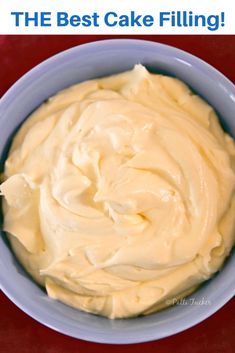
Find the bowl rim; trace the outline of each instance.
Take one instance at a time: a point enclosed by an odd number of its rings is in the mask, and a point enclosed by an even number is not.
[[[168,51],[168,55],[172,53],[180,58],[188,60],[197,68],[201,70],[208,70],[212,79],[220,82],[233,92],[235,98],[235,86],[227,77],[207,62],[188,52],[173,46],[148,40],[140,39],[106,39],[104,40],[98,40],[83,44],[77,45],[51,56],[35,66],[18,79],[4,94],[0,100],[0,109],[4,109],[13,99],[16,91],[23,86],[31,76],[42,69],[47,69],[47,66],[52,64],[53,61],[61,60],[68,55],[70,55],[74,52],[79,51],[79,53],[86,52],[95,48],[98,49],[106,45],[110,49],[118,44],[124,46],[142,46],[146,45],[149,49],[150,45],[155,50],[159,48],[164,51]],[[190,322],[187,321],[174,329],[165,330],[160,336],[153,330],[142,337],[138,337],[134,338],[125,336],[124,340],[120,342],[120,337],[110,337],[109,334],[102,334],[93,339],[92,334],[80,328],[78,334],[73,334],[58,322],[54,323],[50,318],[46,317],[41,313],[30,310],[25,303],[18,299],[16,292],[12,290],[6,279],[2,278],[0,273],[0,288],[11,301],[24,312],[42,324],[56,331],[69,336],[80,339],[93,342],[111,344],[131,344],[151,341],[166,337],[168,337],[183,331],[199,323],[212,315],[228,302],[235,295],[235,281],[229,283],[226,289],[229,287],[229,291],[224,291],[224,296],[217,297],[217,302],[209,307],[200,316],[196,315],[192,317]]]
[[[15,81],[7,90],[0,99],[0,106],[5,105],[7,100],[9,99],[9,95],[12,95],[17,88],[23,84],[28,77],[45,66],[46,66],[51,62],[60,58],[79,49],[79,51],[87,50],[101,45],[102,46],[106,44],[110,46],[120,44],[141,45],[145,44],[148,46],[158,47],[167,50],[169,50],[182,56],[195,61],[198,68],[206,67],[210,70],[212,75],[217,79],[228,85],[231,89],[235,91],[235,86],[231,80],[226,77],[226,76],[213,66],[204,60],[184,50],[180,49],[175,46],[153,41],[149,40],[141,39],[131,39],[125,38],[123,39],[115,38],[113,39],[106,39],[98,40],[73,46],[67,49],[61,51],[51,56],[34,66]]]

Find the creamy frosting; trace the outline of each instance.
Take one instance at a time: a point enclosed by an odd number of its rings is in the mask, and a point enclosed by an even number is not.
[[[234,243],[235,179],[235,147],[232,138],[224,133],[212,108],[179,80],[167,76],[151,74],[140,64],[131,71],[106,78],[89,81],[75,85],[59,93],[40,106],[21,127],[15,137],[6,163],[1,192],[4,197],[4,229],[9,235],[12,246],[19,259],[30,274],[40,283],[45,286],[49,296],[86,311],[114,318],[120,318],[151,313],[163,307],[174,298],[186,295],[220,268]]]

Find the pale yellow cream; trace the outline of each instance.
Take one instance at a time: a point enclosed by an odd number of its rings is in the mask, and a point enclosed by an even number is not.
[[[45,286],[49,296],[83,310],[113,318],[121,318],[150,313],[162,308],[174,298],[186,295],[219,269],[234,243],[235,179],[235,147],[232,138],[224,133],[212,108],[200,98],[192,93],[185,84],[174,78],[151,74],[140,64],[131,71],[110,77],[77,84],[52,97],[31,115],[22,126],[14,139],[10,153],[5,165],[4,180],[1,186],[1,192],[4,197],[4,230],[8,232],[13,249],[29,273],[39,282]]]

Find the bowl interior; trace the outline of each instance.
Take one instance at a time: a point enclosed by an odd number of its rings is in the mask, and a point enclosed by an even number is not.
[[[136,40],[111,40],[97,42],[73,48],[53,57],[32,70],[16,83],[0,101],[0,173],[3,169],[4,162],[13,135],[19,126],[30,113],[46,99],[58,91],[75,83],[120,72],[131,69],[136,63],[141,63],[153,72],[165,73],[175,76],[184,81],[189,85],[213,106],[218,112],[224,127],[234,136],[235,132],[234,106],[235,100],[235,90],[233,84],[213,68],[196,57],[175,48],[156,43]],[[48,298],[45,292],[31,280],[18,263],[10,250],[3,233],[0,239],[0,284],[2,289],[14,303],[31,316],[48,326],[71,336],[91,341],[107,343],[130,343],[148,341],[171,335],[194,325],[212,314],[228,301],[233,295],[235,291],[235,281],[233,267],[235,263],[235,252],[231,255],[222,270],[211,280],[207,282],[185,302],[149,316],[122,320],[110,320],[73,309],[61,303]]]

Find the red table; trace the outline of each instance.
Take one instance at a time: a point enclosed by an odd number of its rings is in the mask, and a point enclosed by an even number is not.
[[[53,331],[38,323],[25,314],[6,298],[4,294],[0,292],[0,351],[4,353],[93,353],[104,352],[123,353],[127,352],[166,353],[233,353],[235,349],[235,299],[231,300],[228,304],[207,320],[184,332],[168,338],[148,343],[131,345],[107,345],[91,343],[71,338]],[[118,36],[35,36],[0,36],[0,96],[25,72],[46,58],[60,51],[79,44],[102,39],[118,38]],[[223,73],[235,83],[235,36],[189,36],[132,36],[134,38],[139,38],[161,42],[175,46],[190,52],[205,60]],[[129,39],[131,36],[122,36]]]

